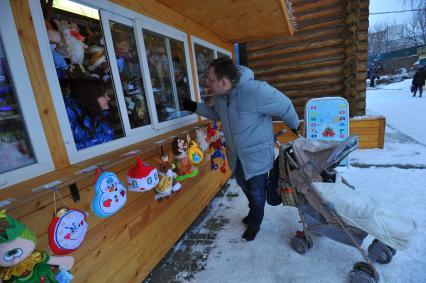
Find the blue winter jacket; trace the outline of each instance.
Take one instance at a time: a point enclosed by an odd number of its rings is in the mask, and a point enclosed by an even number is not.
[[[235,171],[237,160],[239,159],[246,180],[258,175],[266,173],[273,167],[274,155],[274,142],[273,133],[272,116],[278,117],[291,129],[296,129],[299,125],[299,119],[294,107],[289,98],[279,91],[265,82],[254,80],[253,72],[249,68],[242,66],[238,66],[240,74],[239,80],[236,86],[224,95],[216,96],[213,97],[213,106],[209,107],[203,103],[198,103],[196,113],[212,120],[220,120],[222,123],[226,146],[228,160],[231,170]]]
[[[68,118],[69,119],[74,140],[77,150],[83,149],[89,147],[106,142],[110,141],[114,139],[114,131],[111,125],[103,120],[101,117],[96,117],[95,123],[92,124],[89,116],[86,116],[82,123],[81,118],[83,114],[81,109],[74,99],[70,96],[66,96],[64,99],[66,107]],[[105,111],[101,114],[105,117],[108,117],[110,115],[108,111]]]

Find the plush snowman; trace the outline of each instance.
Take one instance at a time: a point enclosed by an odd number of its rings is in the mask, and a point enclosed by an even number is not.
[[[97,179],[95,186],[95,195],[92,201],[92,209],[97,216],[104,218],[106,218],[114,214],[121,209],[124,205],[126,201],[127,197],[127,193],[126,188],[119,179],[115,173],[109,172],[103,172]]]

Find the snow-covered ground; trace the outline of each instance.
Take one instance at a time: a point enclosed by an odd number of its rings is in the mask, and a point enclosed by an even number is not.
[[[409,92],[410,81],[406,80],[399,83],[367,89],[367,107],[369,115],[385,115],[387,123],[384,149],[358,150],[351,154],[349,163],[358,165],[338,169],[341,174],[361,193],[370,195],[378,201],[384,209],[392,210],[412,217],[417,221],[418,229],[409,248],[398,252],[391,263],[387,265],[375,264],[382,282],[406,283],[411,282],[426,282],[426,114],[426,98],[413,98]],[[246,227],[240,221],[248,212],[247,202],[234,180],[230,180],[231,186],[227,193],[231,195],[239,194],[238,197],[224,197],[215,216],[229,219],[229,223],[220,231],[210,252],[204,270],[196,274],[192,282],[328,282],[347,282],[347,275],[355,262],[364,260],[356,249],[338,243],[323,237],[314,239],[314,246],[306,255],[298,255],[290,246],[290,239],[301,226],[297,210],[289,207],[266,207],[264,222],[254,242],[245,242],[240,238]],[[372,239],[368,237],[362,247],[367,248]]]

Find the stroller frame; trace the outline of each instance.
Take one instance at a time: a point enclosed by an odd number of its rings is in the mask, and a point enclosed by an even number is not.
[[[360,229],[346,224],[333,209],[333,205],[325,201],[314,187],[313,182],[318,181],[335,183],[337,175],[342,178],[342,182],[352,188],[334,169],[347,155],[358,147],[358,137],[351,137],[342,142],[310,140],[301,138],[280,146],[280,170],[279,187],[284,205],[294,206],[298,208],[303,230],[296,233],[296,236],[292,238],[291,245],[298,253],[303,254],[313,247],[313,241],[311,235],[321,235],[350,246],[357,248],[362,255],[366,262],[357,262],[349,274],[349,282],[379,282],[379,275],[373,265],[373,260],[382,263],[389,263],[397,251],[376,239],[368,248],[368,254],[361,246],[368,233]],[[314,160],[310,157],[319,155],[323,158]],[[293,200],[289,201],[292,196]]]

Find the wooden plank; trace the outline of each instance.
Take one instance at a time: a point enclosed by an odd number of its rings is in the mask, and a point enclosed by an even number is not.
[[[42,58],[40,53],[29,6],[27,1],[17,0],[12,0],[10,2],[23,53],[37,106],[40,116],[42,124],[54,165],[56,169],[61,169],[69,166],[69,162],[64,142],[49,89],[46,76],[42,66],[43,66]]]
[[[194,0],[157,0],[157,2],[162,4],[196,22],[201,26],[208,27],[212,31],[233,42],[242,41],[246,41],[255,38],[268,37],[280,34],[289,34],[292,28],[289,24],[288,20],[283,14],[282,9],[287,10],[287,6],[281,6],[279,1],[273,0],[266,0],[262,1],[252,0],[237,0],[233,1],[223,0],[210,1]]]

